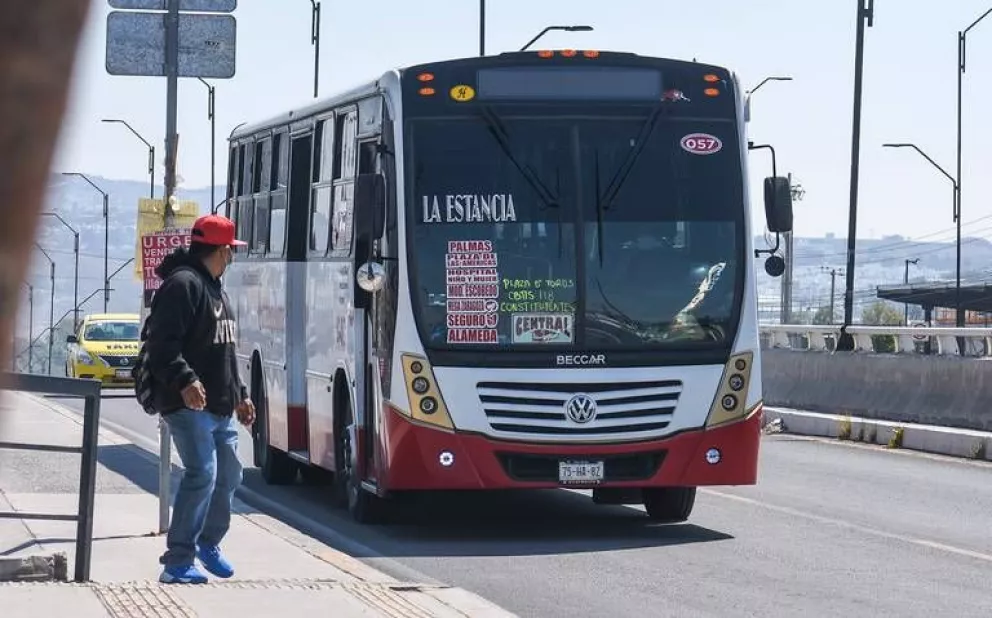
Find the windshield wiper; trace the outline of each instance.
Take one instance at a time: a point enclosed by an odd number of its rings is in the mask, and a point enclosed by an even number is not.
[[[520,162],[514,154],[510,145],[507,133],[500,120],[489,106],[479,106],[480,116],[485,120],[487,128],[508,158],[520,172],[539,196],[548,208],[556,208],[560,206],[558,198],[548,189],[529,165]]]
[[[608,185],[605,196],[600,196],[597,189],[597,213],[604,209],[608,209],[629,176],[638,157],[645,146],[660,116],[669,107],[660,102],[654,109],[649,117],[642,127],[635,143],[624,162]]]

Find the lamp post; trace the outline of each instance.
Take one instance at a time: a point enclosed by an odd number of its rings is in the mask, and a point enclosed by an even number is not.
[[[101,122],[113,124],[121,124],[129,130],[141,141],[147,146],[149,152],[148,165],[148,171],[150,178],[150,199],[154,199],[155,187],[155,147],[132,127],[130,124],[123,120],[117,119],[103,119]]]
[[[312,7],[311,42],[314,48],[314,89],[313,94],[314,98],[318,98],[319,88],[319,72],[320,50],[321,3],[319,0],[310,0]]]
[[[79,251],[80,247],[79,232],[57,213],[53,212],[43,212],[42,215],[55,217],[58,221],[74,235],[74,287],[73,298],[74,316],[73,320],[74,330],[78,328],[79,324],[78,294],[79,284]]]
[[[33,337],[34,309],[34,305],[33,301],[34,295],[34,286],[30,284],[25,283],[28,289],[29,295],[29,332],[28,330],[29,347],[28,351],[29,357],[29,364],[28,373],[33,373],[33,360],[34,356],[33,351],[33,346],[31,343],[31,337]]]
[[[63,172],[63,176],[76,176],[84,180],[102,195],[103,199],[103,212],[105,232],[104,253],[104,288],[105,292],[104,299],[104,312],[108,312],[109,298],[109,195],[85,175],[77,172]]]
[[[963,326],[963,316],[961,300],[961,272],[960,249],[960,182],[917,146],[911,143],[886,143],[883,147],[894,148],[910,148],[914,150],[929,162],[936,169],[951,181],[953,188],[953,217],[958,227],[958,235],[956,273],[955,294],[955,309],[959,319],[958,327]]]
[[[970,25],[958,34],[957,126],[956,169],[957,191],[957,198],[955,206],[956,236],[956,267],[958,274],[958,281],[956,291],[956,326],[960,328],[965,325],[965,315],[960,302],[961,237],[961,206],[962,198],[961,194],[963,138],[962,134],[963,94],[963,79],[966,68],[966,51],[967,33],[992,13],[991,7]]]
[[[584,32],[594,31],[594,27],[586,25],[571,25],[569,26],[549,26],[545,28],[520,49],[520,51],[525,51],[532,45],[550,31]]]
[[[909,282],[909,265],[912,264],[917,265],[920,261],[919,257],[914,259],[904,259],[905,266],[904,277],[904,285],[908,286]],[[908,303],[904,303],[904,324],[908,327]]]
[[[48,353],[48,374],[51,375],[51,367],[53,350],[54,328],[54,314],[55,288],[56,282],[55,278],[56,264],[48,252],[35,241],[35,246],[44,256],[50,264],[50,284],[51,288],[50,295],[50,311],[49,326],[48,330],[49,334]]]
[[[215,204],[215,189],[216,155],[216,130],[215,107],[215,87],[201,77],[196,78],[208,88],[208,118],[211,123],[211,204]]]
[[[854,351],[854,338],[846,330],[853,322],[856,244],[857,238],[857,217],[859,182],[860,147],[863,85],[864,51],[865,29],[873,27],[874,17],[874,0],[857,0],[857,14],[854,91],[853,102],[852,139],[850,185],[850,199],[848,228],[844,310],[844,322],[837,346],[838,351]]]
[[[839,275],[843,277],[844,273],[842,269],[824,267],[820,270],[829,274],[831,278],[830,307],[829,310],[829,321],[831,325],[835,323],[834,317],[835,313],[835,300],[836,278]]]

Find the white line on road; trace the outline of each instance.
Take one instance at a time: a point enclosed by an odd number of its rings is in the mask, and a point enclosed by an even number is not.
[[[965,549],[930,540],[889,532],[843,520],[814,514],[784,506],[775,505],[733,494],[707,489],[700,488],[700,492],[793,516],[840,527],[879,537],[911,544],[988,562],[992,562],[992,555]]]

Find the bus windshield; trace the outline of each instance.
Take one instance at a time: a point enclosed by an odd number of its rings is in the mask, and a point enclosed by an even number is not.
[[[736,124],[732,120],[674,118],[655,107],[625,108],[615,114],[540,116],[513,113],[512,106],[502,106],[498,112],[482,107],[477,115],[410,120],[408,134],[411,281],[421,335],[429,349],[495,348],[618,351],[686,348],[730,348],[742,299],[745,237],[742,167]],[[706,140],[703,148],[685,139]]]

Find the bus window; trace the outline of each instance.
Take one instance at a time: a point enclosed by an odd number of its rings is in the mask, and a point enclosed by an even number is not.
[[[313,194],[311,210],[311,239],[310,248],[313,253],[323,255],[327,252],[328,246],[331,212],[332,188],[329,182],[325,182],[324,175],[330,172],[334,157],[332,151],[328,146],[333,143],[332,119],[318,122],[316,137],[314,144],[313,181]]]
[[[266,138],[255,145],[255,168],[257,172],[254,176],[253,186],[254,226],[254,232],[251,239],[251,252],[257,254],[266,254],[269,238],[269,225],[270,221],[269,206],[269,190],[272,173],[272,139]]]
[[[284,252],[285,244],[287,193],[287,185],[290,147],[287,141],[287,133],[275,134],[273,146],[273,167],[270,184],[271,198],[270,206],[271,212],[269,250],[270,255],[281,256]]]

